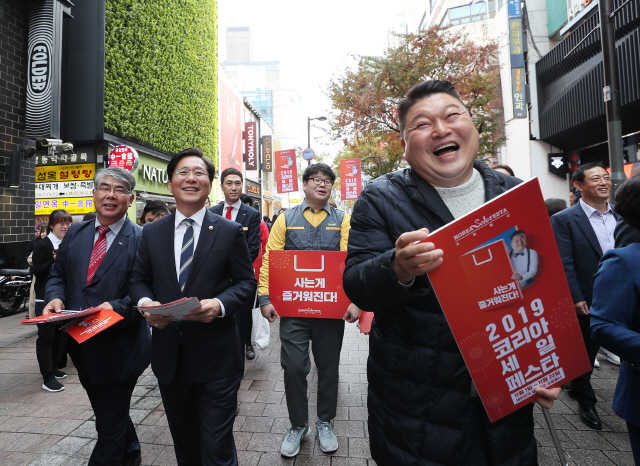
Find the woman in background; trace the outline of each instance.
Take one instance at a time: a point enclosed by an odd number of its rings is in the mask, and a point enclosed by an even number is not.
[[[58,209],[51,213],[49,219],[48,233],[47,237],[37,243],[34,249],[32,258],[33,262],[31,269],[35,282],[34,286],[36,297],[35,316],[41,316],[45,303],[45,289],[50,270],[53,265],[59,246],[72,222],[72,217],[66,210]],[[64,390],[64,386],[57,379],[65,378],[66,374],[58,369],[58,362],[65,359],[64,354],[68,334],[61,332],[58,328],[60,324],[50,323],[37,324],[38,330],[38,338],[36,342],[36,353],[41,373],[44,381],[42,387],[45,391],[56,392]]]

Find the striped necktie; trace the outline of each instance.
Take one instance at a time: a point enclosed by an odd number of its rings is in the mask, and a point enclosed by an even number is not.
[[[180,260],[180,264],[179,283],[181,292],[184,292],[185,285],[188,277],[193,258],[194,248],[193,225],[193,219],[184,219],[183,221],[187,228],[183,238]]]
[[[98,238],[93,248],[90,258],[87,281],[87,285],[90,285],[95,274],[100,264],[106,253],[107,249],[107,244],[106,235],[110,228],[111,227],[102,225],[98,226],[99,234]]]

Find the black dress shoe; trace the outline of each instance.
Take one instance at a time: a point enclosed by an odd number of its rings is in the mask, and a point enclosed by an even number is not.
[[[138,451],[128,455],[123,463],[123,466],[140,466],[142,461],[141,458],[141,453],[142,452]]]
[[[602,430],[602,425],[599,416],[596,411],[595,406],[585,406],[579,405],[579,413],[581,421],[589,427],[596,430]]]
[[[246,358],[249,360],[253,360],[255,357],[255,353],[254,349],[252,345],[247,345],[246,348]]]

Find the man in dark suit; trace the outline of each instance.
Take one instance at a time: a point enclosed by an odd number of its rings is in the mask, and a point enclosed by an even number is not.
[[[591,338],[589,327],[590,323],[590,309],[593,297],[594,274],[597,272],[600,259],[605,252],[614,247],[614,231],[618,216],[607,201],[612,185],[607,171],[597,163],[589,163],[580,166],[573,175],[574,185],[581,194],[581,199],[577,204],[552,216],[551,221],[584,340],[588,355],[593,366],[599,347]],[[592,370],[572,381],[570,396],[578,402],[580,418],[587,426],[598,430],[602,428],[601,422],[595,407],[597,399],[590,381]]]
[[[198,148],[190,148],[174,156],[167,166],[169,188],[176,199],[177,211],[145,227],[135,266],[131,290],[132,301],[141,307],[171,302],[188,296],[199,299],[201,307],[194,310],[181,321],[173,321],[172,317],[143,313],[153,328],[151,355],[152,368],[157,377],[179,465],[238,465],[232,430],[243,364],[235,318],[236,311],[244,309],[256,292],[256,280],[241,226],[209,212],[205,207],[215,173],[213,165]]]
[[[133,307],[129,295],[129,291],[137,249],[143,230],[127,218],[126,213],[134,199],[135,179],[122,168],[106,168],[96,173],[93,195],[97,219],[71,225],[60,246],[46,286],[44,314],[64,309],[77,310],[95,307],[113,310],[122,316],[123,320],[81,344],[70,339],[68,351],[78,372],[79,378],[88,395],[95,415],[98,438],[88,465],[139,465],[141,461],[140,445],[129,415],[131,396],[138,378],[149,364],[150,350],[150,334],[148,324]]]
[[[260,212],[244,204],[240,198],[242,194],[243,177],[241,172],[234,168],[228,168],[220,174],[221,188],[225,198],[224,202],[218,204],[209,210],[213,213],[240,224],[245,235],[251,261],[254,262],[260,251]],[[252,316],[251,311],[253,307],[253,296],[245,309],[236,313],[236,317],[242,345],[241,353],[244,358],[246,345],[246,357],[251,360],[255,358],[255,353],[251,343]]]

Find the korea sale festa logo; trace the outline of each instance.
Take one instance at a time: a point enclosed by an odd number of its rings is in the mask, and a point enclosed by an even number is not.
[[[454,235],[454,240],[457,241],[464,238],[470,234],[474,233],[478,230],[498,219],[505,216],[509,216],[509,213],[507,209],[501,209],[501,210],[493,214],[488,217],[484,216],[482,219],[476,219],[474,224],[473,224],[468,228],[458,234]]]

